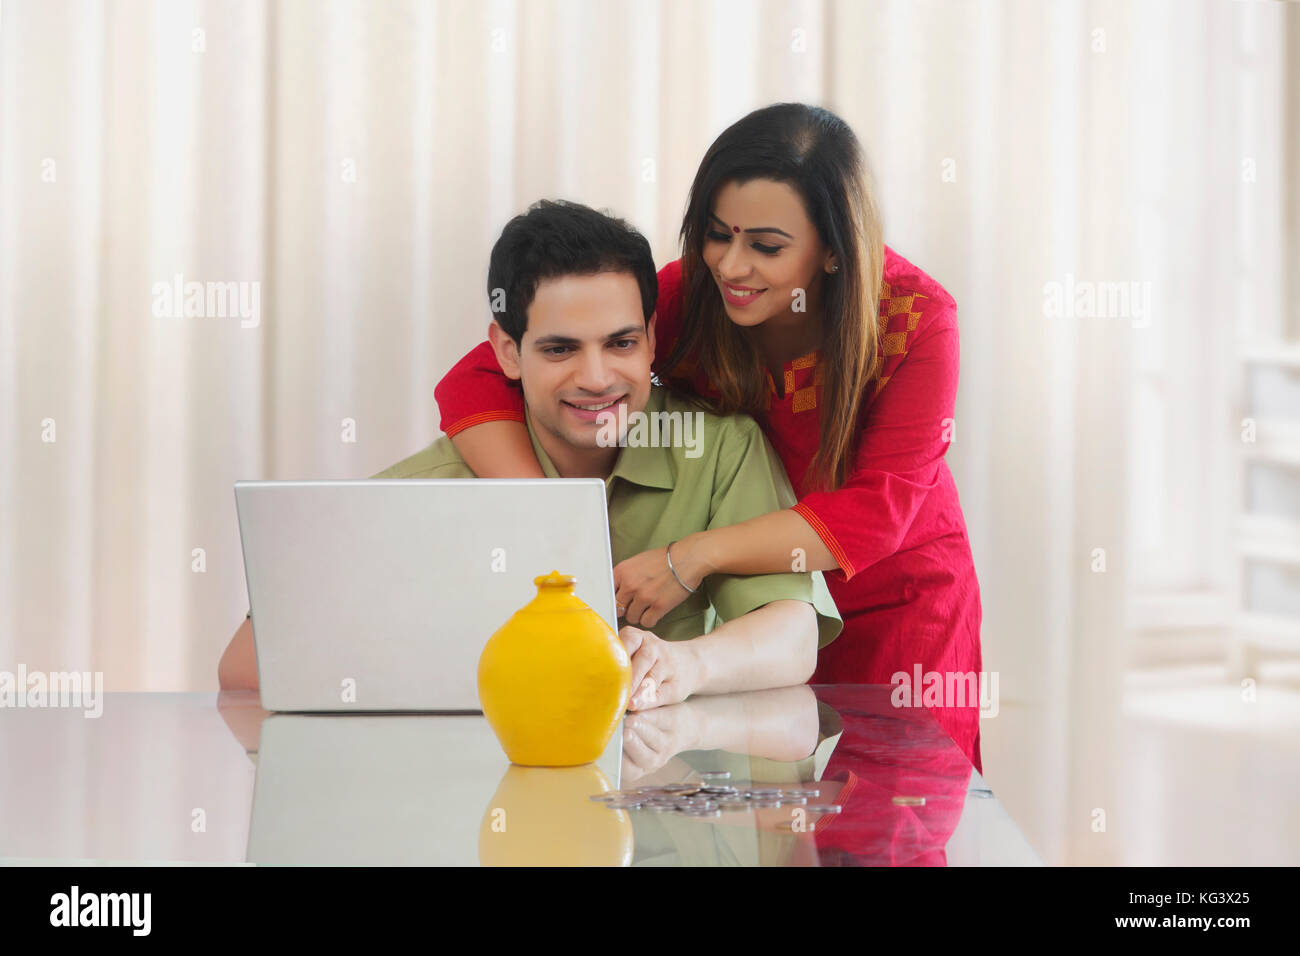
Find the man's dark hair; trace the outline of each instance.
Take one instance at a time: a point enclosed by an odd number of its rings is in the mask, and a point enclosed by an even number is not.
[[[644,319],[648,322],[656,307],[658,282],[649,242],[628,222],[575,202],[542,200],[508,222],[491,251],[487,287],[493,317],[518,346],[527,327],[527,312],[540,281],[570,275],[592,275],[603,272],[630,272],[636,279],[640,289]]]

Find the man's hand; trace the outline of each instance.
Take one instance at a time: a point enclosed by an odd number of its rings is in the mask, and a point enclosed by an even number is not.
[[[659,770],[678,754],[688,750],[699,749],[698,745],[702,722],[695,712],[696,702],[691,700],[674,705],[649,709],[642,713],[628,715],[623,722],[623,739],[621,773],[622,781],[630,781]]]
[[[702,669],[697,655],[689,642],[674,642],[664,641],[652,633],[632,626],[624,626],[618,634],[631,660],[632,676],[629,711],[637,711],[680,702],[695,692],[702,682]]]

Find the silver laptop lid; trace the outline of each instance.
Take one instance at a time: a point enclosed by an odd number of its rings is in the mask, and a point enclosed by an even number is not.
[[[532,579],[555,570],[576,576],[576,593],[615,629],[614,590],[604,484],[600,479],[448,480],[388,479],[331,481],[239,481],[235,490],[263,707],[283,711],[478,711],[477,661],[488,638],[537,593]]]

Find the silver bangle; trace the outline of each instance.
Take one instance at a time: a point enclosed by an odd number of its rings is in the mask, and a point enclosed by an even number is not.
[[[666,554],[668,566],[676,581],[689,593],[695,593],[696,588],[691,588],[686,585],[678,575],[672,563],[670,553],[671,545],[677,542],[673,541],[666,548]]]

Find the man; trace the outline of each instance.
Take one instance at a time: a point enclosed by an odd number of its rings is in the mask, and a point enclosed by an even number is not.
[[[496,317],[488,333],[503,371],[522,386],[528,429],[537,456],[547,477],[599,477],[606,481],[613,562],[661,547],[670,567],[672,543],[690,533],[732,524],[791,505],[794,499],[784,469],[756,423],[746,416],[711,416],[651,381],[657,277],[647,241],[626,223],[577,204],[542,201],[508,223],[490,255],[488,297]],[[624,625],[619,634],[632,660],[632,711],[678,702],[692,695],[761,689],[803,683],[814,671],[818,649],[836,637],[842,624],[820,573],[792,573],[752,576],[711,575],[651,631]],[[373,477],[378,478],[476,478],[446,437]],[[222,688],[257,687],[250,622],[245,622],[222,658],[219,672]]]

